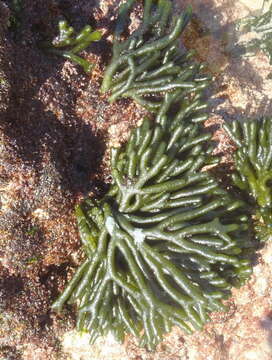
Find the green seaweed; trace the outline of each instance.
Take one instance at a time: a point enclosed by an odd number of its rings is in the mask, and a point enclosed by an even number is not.
[[[208,117],[201,111],[207,107],[201,100],[203,87],[195,91],[195,84],[189,89],[176,87],[178,78],[176,74],[167,90],[159,91],[154,98],[141,98],[142,103],[153,113],[153,119],[147,118],[131,134],[127,144],[111,150],[112,184],[107,194],[100,200],[88,199],[76,207],[76,214],[80,236],[86,259],[79,267],[63,292],[53,304],[52,309],[59,313],[67,302],[78,306],[77,330],[89,332],[91,344],[100,336],[111,332],[121,343],[128,332],[138,338],[140,345],[152,350],[163,339],[163,335],[177,325],[187,333],[202,329],[212,311],[223,311],[228,309],[222,301],[230,297],[231,286],[242,286],[251,274],[250,252],[253,245],[249,238],[245,203],[234,198],[218,186],[217,181],[203,168],[218,161],[212,156],[211,135],[203,130],[202,122]],[[154,1],[146,0],[142,24],[136,32],[136,39],[142,38],[141,46],[135,48],[137,58],[137,51],[148,62],[154,55],[153,49],[158,50],[157,70],[162,67],[162,53],[168,45],[175,54],[178,43],[169,43],[169,34],[165,36],[164,27],[158,27],[158,23],[167,25],[170,1],[158,1],[158,8],[153,8]],[[125,66],[131,48],[130,39],[116,43],[113,51],[113,60],[106,71],[102,91],[110,90],[115,77],[117,57],[123,57]],[[128,1],[120,7],[116,30],[117,37],[121,36],[128,19],[127,15],[134,1]],[[182,64],[184,72],[195,69],[194,80],[205,81],[198,74],[202,67],[188,63]],[[187,10],[178,21],[185,26],[192,10]],[[134,92],[120,94],[138,100]],[[145,44],[145,35],[147,29],[153,34]],[[143,94],[154,95],[154,87]],[[138,89],[148,89],[142,82]],[[159,71],[154,74],[155,79],[161,76]],[[135,69],[142,65],[137,63]],[[152,25],[150,29],[148,18]]]
[[[177,325],[189,334],[195,329],[201,329],[208,320],[210,311],[227,310],[221,300],[229,298],[231,286],[241,286],[251,273],[250,263],[246,256],[247,248],[252,246],[247,239],[247,218],[244,214],[243,202],[230,197],[207,172],[199,171],[205,163],[204,148],[203,144],[208,138],[199,138],[199,128],[192,137],[188,137],[189,125],[182,131],[178,141],[172,146],[175,131],[171,131],[169,126],[163,127],[146,119],[141,126],[135,130],[126,146],[113,150],[112,161],[113,185],[109,192],[101,201],[87,200],[77,207],[76,211],[81,239],[86,255],[86,260],[79,268],[61,296],[53,304],[54,311],[60,311],[66,302],[77,304],[79,309],[77,329],[91,332],[91,343],[99,336],[112,332],[117,340],[123,341],[124,335],[129,332],[140,339],[140,344],[152,349],[162,340],[163,334],[170,331],[173,325]],[[167,126],[171,124],[168,118]]]
[[[186,124],[177,113],[170,123],[169,118],[157,116],[153,124],[146,118],[141,126],[134,130],[128,143],[125,148],[112,148],[112,165],[113,185],[109,195],[115,197],[121,212],[132,212],[140,210],[147,211],[156,211],[160,209],[175,208],[180,200],[182,204],[193,205],[201,199],[193,194],[197,191],[199,182],[202,190],[202,181],[208,181],[204,189],[212,188],[215,184],[206,173],[195,175],[204,165],[213,163],[218,160],[210,155],[213,149],[212,145],[208,148],[203,146],[210,137],[208,133],[202,134],[197,123]],[[171,191],[184,189],[190,192],[187,198],[178,198],[178,192],[171,195]],[[187,190],[192,185],[192,191]]]
[[[245,54],[252,55],[261,49],[265,52],[269,59],[272,66],[272,3],[268,10],[264,12],[263,10],[260,15],[254,16],[250,16],[243,19],[238,22],[237,26],[237,30],[243,34],[251,32],[257,34],[254,38],[247,42],[238,43],[237,48],[241,52]]]
[[[47,51],[54,54],[67,58],[77,64],[81,66],[86,73],[90,73],[95,65],[77,55],[77,54],[88,47],[91,43],[91,42],[100,40],[102,35],[99,31],[92,31],[91,25],[86,25],[75,37],[73,27],[69,26],[66,20],[61,20],[63,21],[59,21],[58,28],[59,26],[59,34],[52,42],[51,46],[47,46]]]
[[[268,239],[272,234],[272,123],[271,118],[262,118],[257,120],[239,121],[235,121],[230,125],[224,125],[224,128],[234,142],[237,148],[234,154],[234,158],[235,170],[232,176],[233,183],[245,194],[248,194],[253,201],[253,213],[256,217],[256,230],[262,240]]]
[[[110,103],[121,97],[127,97],[132,98],[141,105],[153,112],[159,108],[164,98],[163,93],[172,93],[171,102],[172,106],[181,100],[193,102],[195,96],[195,102],[199,101],[199,95],[209,82],[210,76],[199,74],[204,65],[192,64],[190,60],[195,51],[186,52],[179,47],[179,39],[192,15],[192,8],[188,6],[183,13],[172,20],[172,3],[168,0],[162,0],[158,1],[146,0],[144,10],[143,20],[141,24],[125,41],[121,40],[130,11],[135,1],[129,1],[120,7],[119,14],[114,35],[112,59],[105,72],[101,89],[102,93],[111,90]]]

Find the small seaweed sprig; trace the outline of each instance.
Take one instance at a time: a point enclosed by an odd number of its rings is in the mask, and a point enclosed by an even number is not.
[[[140,26],[125,41],[121,41],[121,36],[125,29],[127,20],[134,1],[129,1],[121,6],[114,35],[113,50],[113,57],[105,72],[101,89],[102,93],[111,90],[111,95],[109,99],[112,102],[121,97],[130,97],[150,111],[156,112],[164,98],[164,92],[172,93],[171,102],[181,102],[181,98],[186,102],[189,98],[191,103],[194,97],[198,99],[199,95],[209,82],[209,76],[200,74],[203,65],[189,63],[194,51],[187,52],[179,48],[179,38],[190,19],[192,14],[192,8],[188,7],[183,13],[172,21],[172,6],[171,1],[167,0],[156,1],[152,0],[145,0],[143,20]]]
[[[59,21],[58,28],[59,26],[59,34],[52,42],[51,46],[47,47],[47,51],[67,58],[82,67],[87,74],[92,71],[94,65],[88,61],[77,55],[78,54],[89,46],[91,42],[100,40],[102,35],[100,31],[92,31],[91,25],[86,25],[75,37],[74,32],[74,28],[68,25],[67,20]]]
[[[257,222],[256,228],[259,235],[264,241],[272,235],[272,118],[262,118],[257,120],[239,121],[235,121],[230,125],[223,125],[225,129],[237,147],[234,156],[235,170],[232,176],[233,182],[237,187],[245,193],[249,194],[255,204],[254,209]]]

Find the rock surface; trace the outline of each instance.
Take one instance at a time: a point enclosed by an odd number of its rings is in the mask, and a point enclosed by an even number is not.
[[[109,58],[111,35],[110,24],[114,18],[119,0],[83,0],[79,2],[67,0],[60,5],[55,0],[24,0],[20,15],[7,7],[12,1],[0,2],[0,20],[3,10],[6,16],[17,16],[17,27],[13,28],[8,23],[0,29],[0,214],[1,218],[0,231],[1,238],[0,263],[0,359],[31,360],[202,360],[270,360],[272,356],[272,298],[271,294],[272,272],[272,242],[268,242],[259,252],[251,279],[242,289],[233,289],[233,296],[228,302],[230,310],[225,313],[215,313],[203,331],[187,337],[178,329],[173,329],[153,354],[138,347],[133,337],[128,337],[123,345],[116,344],[110,336],[97,342],[93,347],[88,344],[88,335],[74,332],[74,311],[69,308],[61,317],[50,312],[50,305],[82,259],[73,211],[74,205],[87,195],[101,196],[109,183],[108,154],[109,146],[125,141],[130,131],[143,117],[144,111],[127,99],[109,106],[106,96],[100,97],[99,89],[104,67]],[[230,152],[234,149],[221,127],[223,121],[272,114],[272,83],[267,77],[272,70],[267,58],[261,51],[251,58],[239,57],[232,50],[231,44],[236,37],[234,26],[236,20],[260,10],[262,0],[176,0],[176,8],[184,8],[189,2],[193,4],[195,20],[185,34],[185,46],[197,49],[198,59],[206,62],[215,79],[209,95],[211,115],[207,123],[214,131],[214,138],[217,142],[216,153],[223,153],[222,173],[229,164]],[[91,76],[85,75],[80,68],[67,61],[44,54],[37,45],[42,39],[55,37],[57,19],[64,16],[80,29],[87,22],[104,32],[103,41],[90,47],[83,55],[97,64]],[[133,18],[132,27],[138,22],[137,13]]]

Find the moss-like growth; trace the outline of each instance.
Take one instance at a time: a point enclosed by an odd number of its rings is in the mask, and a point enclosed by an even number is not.
[[[47,47],[47,51],[66,58],[81,66],[84,70],[87,73],[91,72],[94,65],[93,64],[77,55],[79,53],[90,45],[91,42],[100,40],[102,35],[99,31],[92,31],[91,25],[86,25],[75,37],[73,27],[68,25],[67,21],[64,20],[59,22],[59,34],[52,42],[51,47]]]
[[[261,239],[265,240],[272,235],[272,118],[263,118],[258,120],[238,121],[233,122],[232,126],[224,125],[225,129],[237,147],[237,149],[234,154],[234,160],[235,170],[232,176],[233,182],[244,194],[248,194],[253,201],[253,212],[256,218],[256,229]]]

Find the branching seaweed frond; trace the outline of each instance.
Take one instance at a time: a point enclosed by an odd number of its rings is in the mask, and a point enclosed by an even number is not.
[[[259,15],[255,16],[251,16],[241,19],[237,25],[237,29],[242,34],[250,32],[254,34],[255,32],[255,35],[250,41],[238,43],[236,47],[243,53],[248,54],[254,54],[261,49],[265,52],[269,59],[272,65],[272,3],[267,11],[263,12]]]
[[[59,34],[52,42],[51,46],[47,48],[47,51],[67,58],[82,67],[86,73],[91,72],[94,65],[88,61],[77,55],[83,50],[87,48],[93,41],[97,41],[101,39],[102,34],[98,31],[92,31],[91,25],[86,25],[76,36],[74,33],[74,28],[68,25],[67,20],[63,20],[58,23],[59,29]]]
[[[199,132],[194,130],[199,124],[184,125],[180,123],[181,133],[178,137],[176,129],[171,132],[169,125],[165,128],[146,119],[143,123],[131,136],[126,147],[113,151],[112,160],[113,185],[108,194],[99,202],[88,200],[78,206],[76,211],[81,239],[86,253],[86,260],[79,268],[63,293],[54,303],[53,310],[60,311],[66,302],[78,304],[79,312],[77,325],[79,330],[90,331],[92,343],[99,336],[112,332],[118,340],[123,341],[125,334],[130,333],[140,339],[140,344],[152,349],[162,340],[163,335],[176,325],[188,333],[201,328],[209,319],[209,312],[226,309],[221,300],[230,297],[231,286],[241,286],[251,274],[251,266],[246,254],[252,245],[248,240],[247,225],[243,202],[232,198],[223,190],[219,188],[215,180],[206,172],[200,171],[206,159],[203,155],[205,138],[199,136]]]
[[[112,60],[106,69],[101,89],[102,93],[111,90],[111,95],[109,99],[112,102],[121,97],[130,97],[150,111],[155,112],[160,107],[166,93],[171,93],[171,105],[182,100],[185,104],[188,100],[192,103],[199,100],[199,96],[207,86],[211,77],[207,75],[199,75],[203,65],[191,63],[191,58],[195,52],[182,50],[179,46],[179,38],[190,19],[192,14],[192,8],[188,7],[183,13],[172,21],[172,3],[168,0],[155,1],[151,0],[145,0],[143,20],[140,26],[124,41],[120,41],[121,36],[125,29],[129,13],[135,1],[127,1],[120,9],[114,36]]]
[[[231,126],[227,125],[223,126],[237,147],[234,156],[235,170],[232,176],[233,182],[238,188],[251,197],[255,204],[255,214],[257,218],[257,230],[261,230],[260,237],[265,239],[272,235],[272,123],[271,118],[262,118],[258,120],[238,121],[233,122]]]
[[[203,166],[216,162],[218,160],[210,155],[214,147],[204,146],[211,136],[207,133],[200,133],[199,124],[192,123],[188,124],[179,120],[178,113],[170,124],[168,119],[163,118],[162,124],[145,119],[142,125],[133,131],[130,140],[125,147],[112,149],[112,165],[113,185],[109,194],[115,197],[121,211],[128,213],[140,210],[155,212],[161,209],[175,208],[180,204],[189,206],[199,203],[200,199],[198,195],[217,186],[216,182],[205,172],[200,172]]]

